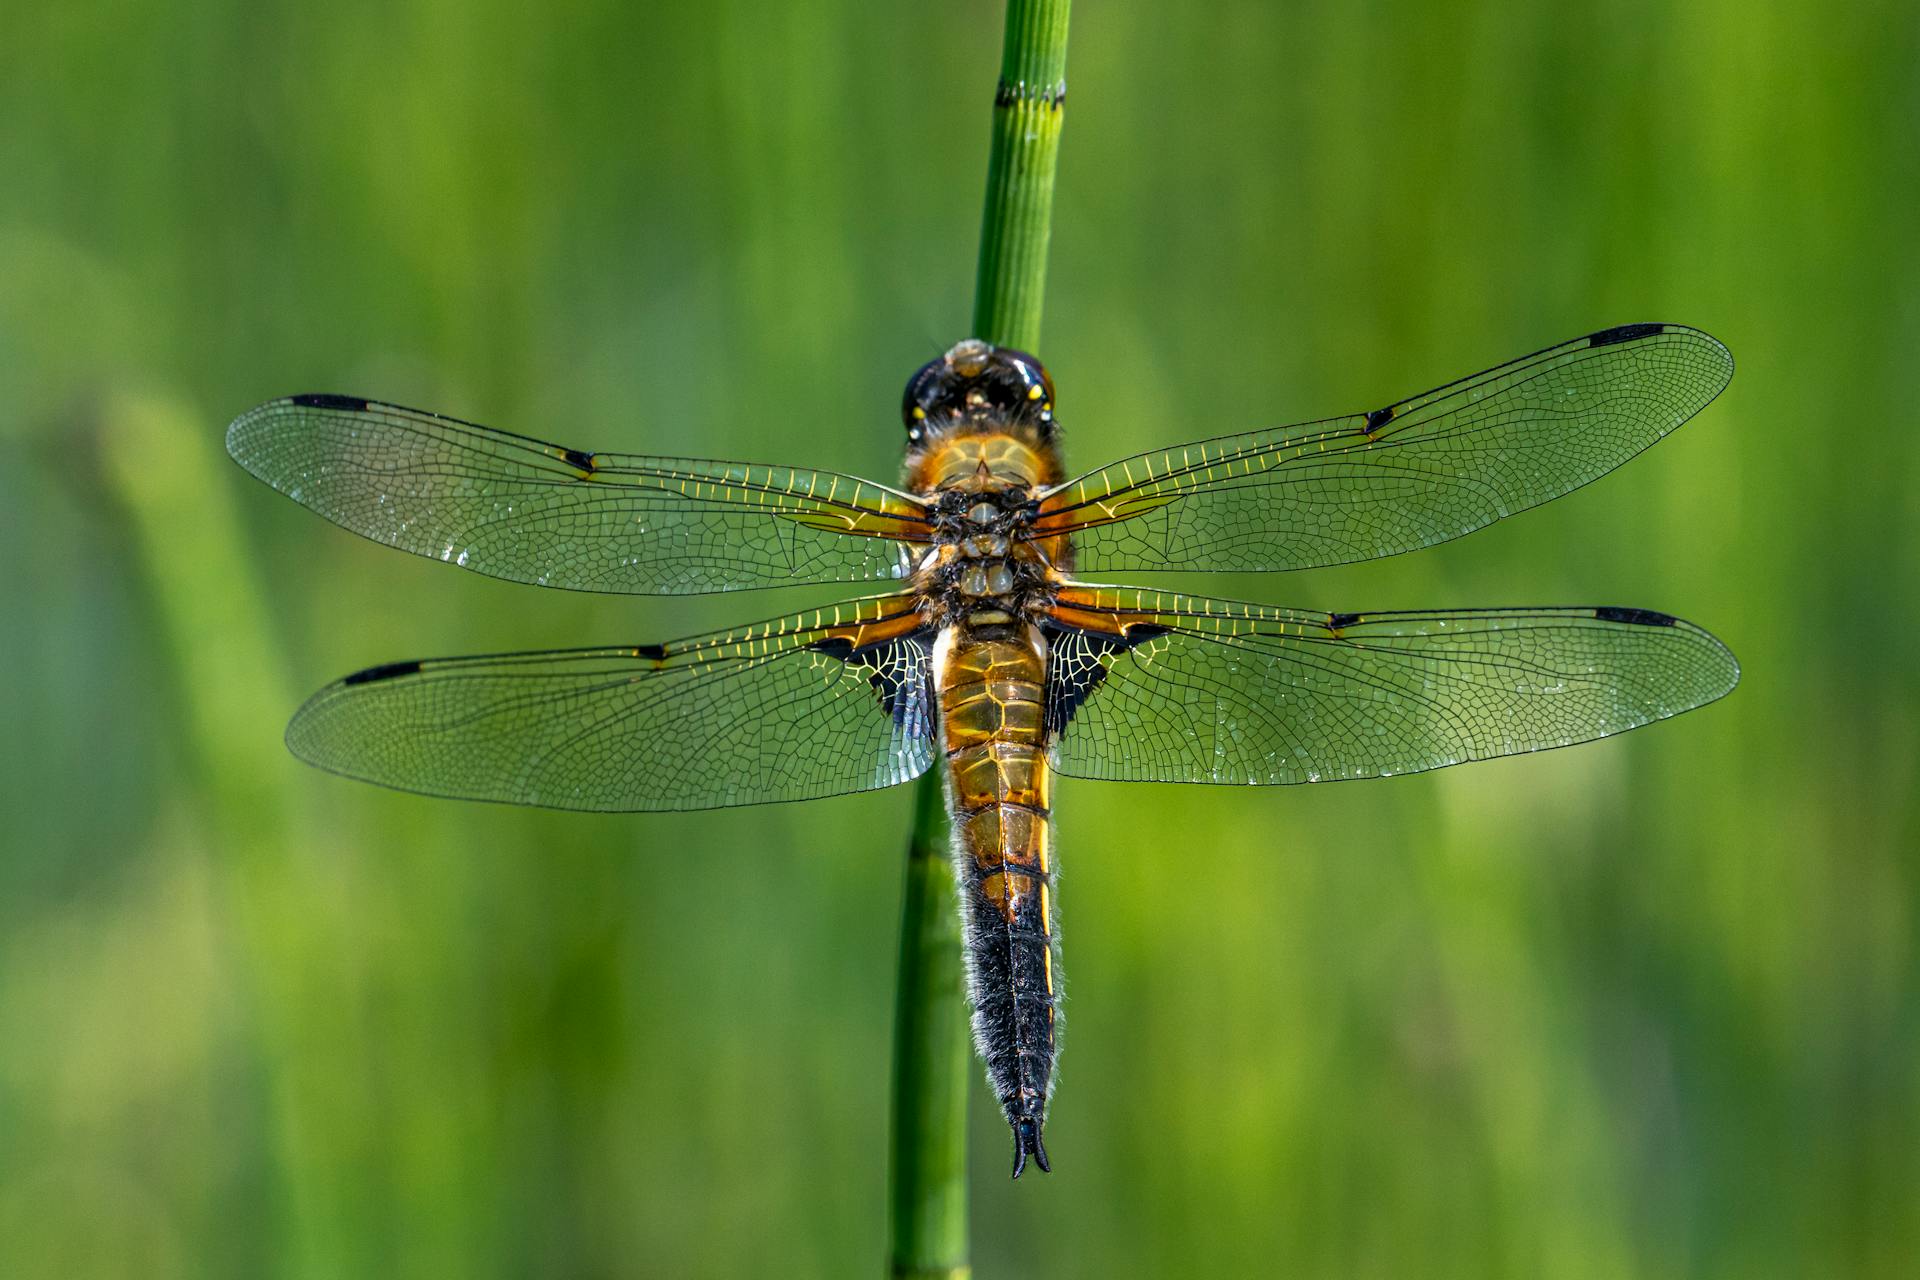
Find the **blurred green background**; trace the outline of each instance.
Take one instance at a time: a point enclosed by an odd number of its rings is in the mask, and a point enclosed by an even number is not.
[[[9,11],[0,85],[0,1277],[855,1276],[880,1268],[891,998],[908,794],[683,816],[590,818],[427,801],[316,775],[284,754],[280,729],[303,694],[347,670],[398,657],[662,638],[797,608],[830,592],[655,601],[545,593],[465,575],[352,538],[250,480],[223,456],[225,422],[258,400],[298,390],[358,391],[597,448],[750,458],[893,476],[899,384],[966,323],[1000,28],[998,4],[244,3],[75,0]],[[978,1275],[1910,1277],[1920,1264],[1920,1095],[1914,779],[1920,760],[1920,251],[1920,26],[1909,3],[1320,3],[1079,7],[1045,342],[1074,461],[1376,404],[1606,324],[1678,319],[1716,332],[1741,362],[1730,392],[1652,454],[1572,497],[1440,550],[1290,578],[1186,581],[1224,595],[1321,608],[1600,601],[1669,609],[1715,629],[1744,660],[1742,688],[1711,709],[1603,744],[1388,782],[1264,791],[1065,783],[1060,787],[1069,1027],[1049,1141],[1058,1172],[1009,1185],[1005,1129],[982,1085],[973,1111]]]

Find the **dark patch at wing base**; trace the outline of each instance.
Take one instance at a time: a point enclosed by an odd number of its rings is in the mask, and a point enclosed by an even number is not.
[[[1319,613],[1165,593],[1075,583],[1062,591],[1060,608],[1160,624],[1163,634],[1111,661],[1051,750],[1061,775],[1112,780],[1272,785],[1402,774],[1590,741],[1687,711],[1723,696],[1739,682],[1739,666],[1725,646],[1698,627],[1655,611],[1613,606],[1362,612]]]
[[[810,647],[846,629],[887,623],[899,615],[900,597],[875,597],[657,646],[626,646],[399,662],[369,669],[321,690],[294,716],[285,738],[294,755],[322,769],[401,790],[453,797],[586,811],[666,811],[809,799],[889,786],[921,774],[935,758],[928,648],[911,633],[882,638],[846,661]],[[868,689],[885,687],[894,704],[884,715]]]
[[[1044,627],[1050,645],[1045,710],[1046,731],[1049,738],[1057,738],[1071,722],[1076,711],[1105,680],[1112,658],[1168,633],[1169,627],[1137,621],[1116,634],[1055,626]]]
[[[850,666],[866,670],[868,681],[893,723],[904,729],[930,733],[931,723],[926,714],[936,702],[929,663],[932,629],[856,648],[851,638],[836,636],[809,644],[806,648],[838,659]],[[902,663],[896,646],[907,644],[917,646],[916,661]]]

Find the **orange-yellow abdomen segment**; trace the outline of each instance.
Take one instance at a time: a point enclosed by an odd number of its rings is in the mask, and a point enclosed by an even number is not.
[[[975,1033],[992,1084],[1017,1133],[1028,1123],[1036,1145],[1052,1080],[1056,995],[1053,989],[1051,775],[1044,742],[1045,641],[1037,629],[1022,623],[997,623],[976,627],[964,621],[945,630],[935,651],[959,878],[964,900]]]

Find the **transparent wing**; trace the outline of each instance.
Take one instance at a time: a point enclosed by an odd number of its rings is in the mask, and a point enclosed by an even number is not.
[[[1390,775],[1578,743],[1617,733],[1714,701],[1734,688],[1739,672],[1732,654],[1706,631],[1664,614],[1628,608],[1527,608],[1331,615],[1133,589],[1074,586],[1054,605],[1049,694],[1059,770],[1068,775],[1111,780],[1275,784]]]
[[[227,449],[251,474],[345,528],[391,546],[499,578],[562,588],[616,593],[677,594],[792,584],[899,578],[902,541],[926,540],[930,525],[917,499],[871,482],[832,473],[748,464],[585,452],[416,410],[345,396],[303,395],[268,402],[240,416],[228,428]]]
[[[327,770],[386,786],[429,794],[567,809],[607,811],[683,810],[813,798],[884,787],[918,776],[933,759],[933,717],[927,635],[905,597],[876,597],[664,645],[541,652],[394,663],[357,673],[320,691],[296,714],[287,731],[287,744],[299,758]]]
[[[1079,570],[1292,570],[1373,558],[1439,543],[1569,492],[1622,464],[1696,414],[1728,384],[1734,364],[1726,348],[1708,334],[1682,326],[1656,323],[1623,326],[1570,341],[1370,413],[1204,441],[1128,458],[1044,494],[1034,536],[1073,533]]]

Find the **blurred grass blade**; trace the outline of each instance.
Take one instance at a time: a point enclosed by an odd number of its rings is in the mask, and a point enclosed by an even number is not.
[[[265,1253],[278,1261],[278,1274],[316,1277],[368,1272],[353,1203],[360,1177],[352,1171],[355,1150],[377,1127],[369,1115],[371,1090],[348,1075],[341,1054],[350,1054],[358,1011],[327,976],[343,923],[321,866],[302,856],[307,822],[290,782],[299,772],[279,743],[278,723],[262,710],[289,705],[292,697],[262,591],[232,499],[234,477],[222,455],[211,419],[168,397],[125,394],[108,401],[100,431],[104,479],[130,518],[186,716],[175,750],[188,761],[217,854],[210,868],[235,906],[243,988],[253,987],[246,1016],[260,1042],[276,1152],[272,1165],[286,1180],[273,1194],[286,1219],[252,1226],[272,1238]]]

